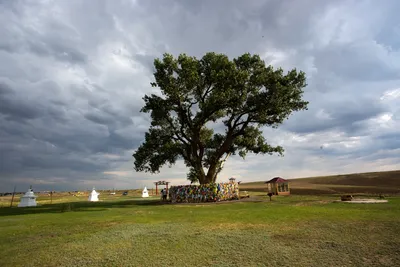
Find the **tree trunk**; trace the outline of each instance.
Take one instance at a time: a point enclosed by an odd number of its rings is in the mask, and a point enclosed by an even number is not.
[[[205,183],[206,177],[204,171],[202,173],[199,169],[198,171],[198,180],[200,184],[205,184],[206,182]]]
[[[211,164],[208,170],[207,174],[205,178],[205,183],[213,183],[215,182],[217,177],[216,177],[219,171],[219,168],[223,166],[223,164],[229,156],[232,153],[227,153],[229,146],[232,144],[233,140],[232,136],[230,135],[224,142],[219,150],[219,152],[216,157],[215,161]],[[220,162],[221,158],[226,152],[227,154],[225,158],[222,162]]]
[[[215,174],[214,181],[215,182],[219,173],[221,172],[225,163],[227,159],[230,155],[231,153],[229,152],[221,162],[220,161],[218,168],[217,166],[217,170]]]
[[[214,164],[211,164],[209,168],[206,177],[205,175],[205,179],[204,184],[211,183],[215,182],[216,175],[218,164],[216,163],[212,163]]]
[[[202,162],[204,150],[202,147],[200,139],[200,128],[198,128],[193,130],[193,138],[191,143],[192,155],[195,161],[194,163],[194,167],[196,170],[198,176],[198,180],[200,184],[205,184],[207,183],[207,179],[204,171]]]
[[[219,168],[222,167],[224,161],[228,158],[231,153],[228,153],[228,149],[232,144],[234,139],[232,135],[232,132],[230,132],[225,140],[219,149],[214,160],[215,161],[210,164],[208,171],[206,176],[205,174],[204,180],[202,181],[199,180],[200,184],[204,184],[213,183],[215,182],[217,177],[216,177],[219,171]],[[227,153],[227,155],[224,160],[220,163],[221,157],[226,153]],[[202,168],[203,174],[204,172]]]

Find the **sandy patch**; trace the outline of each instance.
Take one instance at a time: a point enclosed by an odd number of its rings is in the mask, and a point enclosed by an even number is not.
[[[350,201],[346,201],[336,200],[333,202],[340,203],[347,203],[362,204],[366,204],[383,203],[387,203],[388,201],[389,200],[385,200],[369,199],[354,199]]]

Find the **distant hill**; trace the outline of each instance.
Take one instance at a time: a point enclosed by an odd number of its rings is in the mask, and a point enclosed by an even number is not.
[[[303,178],[289,179],[291,191],[292,194],[331,194],[350,193],[354,194],[358,193],[373,194],[400,194],[400,170],[395,171],[362,173],[345,174],[341,175],[326,176]],[[265,181],[258,181],[260,182],[240,183],[240,190],[255,191],[266,191]]]

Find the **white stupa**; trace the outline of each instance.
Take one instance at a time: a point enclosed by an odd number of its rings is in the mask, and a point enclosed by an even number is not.
[[[31,186],[30,189],[21,197],[20,202],[18,205],[18,207],[24,207],[37,206],[36,200],[37,196],[35,196],[33,191]]]
[[[142,198],[146,198],[149,197],[148,191],[146,187],[145,187],[143,191],[142,192]]]
[[[96,192],[94,187],[91,193],[90,192],[89,198],[88,200],[93,202],[98,201],[99,201],[98,195],[101,193]]]

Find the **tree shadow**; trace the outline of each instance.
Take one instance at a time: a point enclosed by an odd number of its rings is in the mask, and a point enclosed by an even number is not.
[[[93,202],[83,201],[68,202],[53,204],[45,204],[34,207],[4,207],[0,208],[0,217],[8,216],[23,215],[33,214],[50,213],[84,212],[89,212],[102,211],[113,208],[130,208],[136,206],[151,206],[174,205],[212,205],[229,204],[243,202],[258,203],[266,200],[255,198],[216,202],[183,203],[177,203],[163,202],[158,199],[145,199],[137,198],[137,199],[106,201]]]
[[[112,208],[127,208],[135,206],[158,206],[167,204],[169,203],[161,203],[159,199],[148,200],[136,199],[132,200],[112,201],[87,202],[89,201],[70,202],[53,204],[47,204],[39,205],[35,207],[6,207],[0,208],[0,217],[5,216],[10,216],[31,214],[52,213],[80,212],[84,212],[101,211],[106,210]]]

